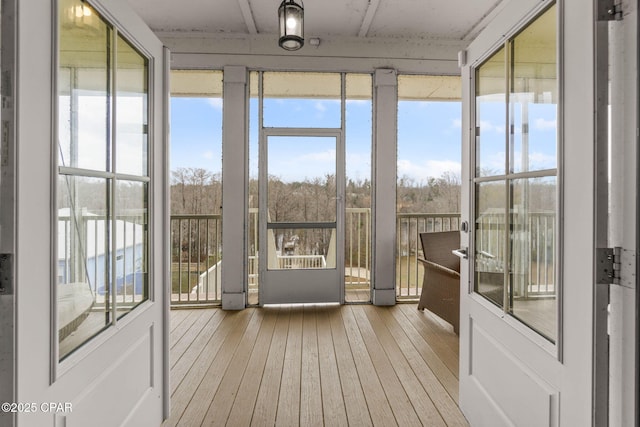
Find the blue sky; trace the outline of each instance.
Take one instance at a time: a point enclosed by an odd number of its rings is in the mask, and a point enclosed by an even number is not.
[[[459,102],[400,101],[398,107],[398,177],[408,177],[417,183],[423,183],[431,177],[439,178],[445,171],[460,175],[461,155],[461,107]],[[171,170],[181,167],[199,167],[218,173],[221,169],[222,100],[218,98],[183,98],[173,97],[171,103]],[[335,100],[297,99],[265,99],[264,114],[265,126],[314,127],[340,127],[340,103]],[[351,179],[370,179],[371,163],[371,102],[367,100],[351,100],[346,104],[346,139],[347,177]],[[529,104],[529,124],[530,164],[537,169],[555,167],[555,145],[556,107],[549,104]],[[279,151],[277,146],[270,149],[271,159],[279,159],[272,166],[271,171],[285,170],[289,180],[300,180],[320,175],[331,169],[326,165],[336,156],[326,144],[319,144],[316,148],[305,145],[304,151],[293,151],[290,146]],[[504,169],[504,106],[490,101],[482,104],[481,115],[482,141],[481,164],[492,169]],[[257,100],[252,98],[250,122],[250,175],[257,178],[258,147]],[[516,126],[516,168],[520,168],[521,151],[519,126]]]

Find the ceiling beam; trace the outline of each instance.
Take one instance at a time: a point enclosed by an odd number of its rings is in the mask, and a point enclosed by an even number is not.
[[[360,37],[366,37],[370,28],[373,19],[380,3],[380,0],[369,0],[368,6],[362,23],[358,35]]]
[[[250,34],[257,34],[257,28],[254,21],[252,12],[251,7],[248,0],[237,0],[240,7],[243,18]]]

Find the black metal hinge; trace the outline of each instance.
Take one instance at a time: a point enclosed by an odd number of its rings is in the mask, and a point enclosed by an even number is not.
[[[614,248],[596,248],[596,284],[620,284],[621,257],[622,247],[616,247]]]
[[[597,3],[597,21],[618,21],[623,19],[623,12],[621,3],[616,3],[616,0],[599,0]]]
[[[0,295],[11,295],[13,292],[12,288],[13,276],[13,269],[12,254],[0,254]]]

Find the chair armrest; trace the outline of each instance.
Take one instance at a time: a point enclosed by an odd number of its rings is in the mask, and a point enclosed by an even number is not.
[[[460,273],[448,268],[430,261],[426,260],[422,258],[417,258],[419,262],[423,263],[426,266],[424,267],[428,266],[455,277],[459,278],[460,277]]]

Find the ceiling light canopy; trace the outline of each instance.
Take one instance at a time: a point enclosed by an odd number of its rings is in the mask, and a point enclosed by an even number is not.
[[[286,50],[293,51],[300,49],[304,43],[304,9],[301,1],[297,2],[294,0],[283,0],[279,7],[278,12],[280,33],[279,46]]]

